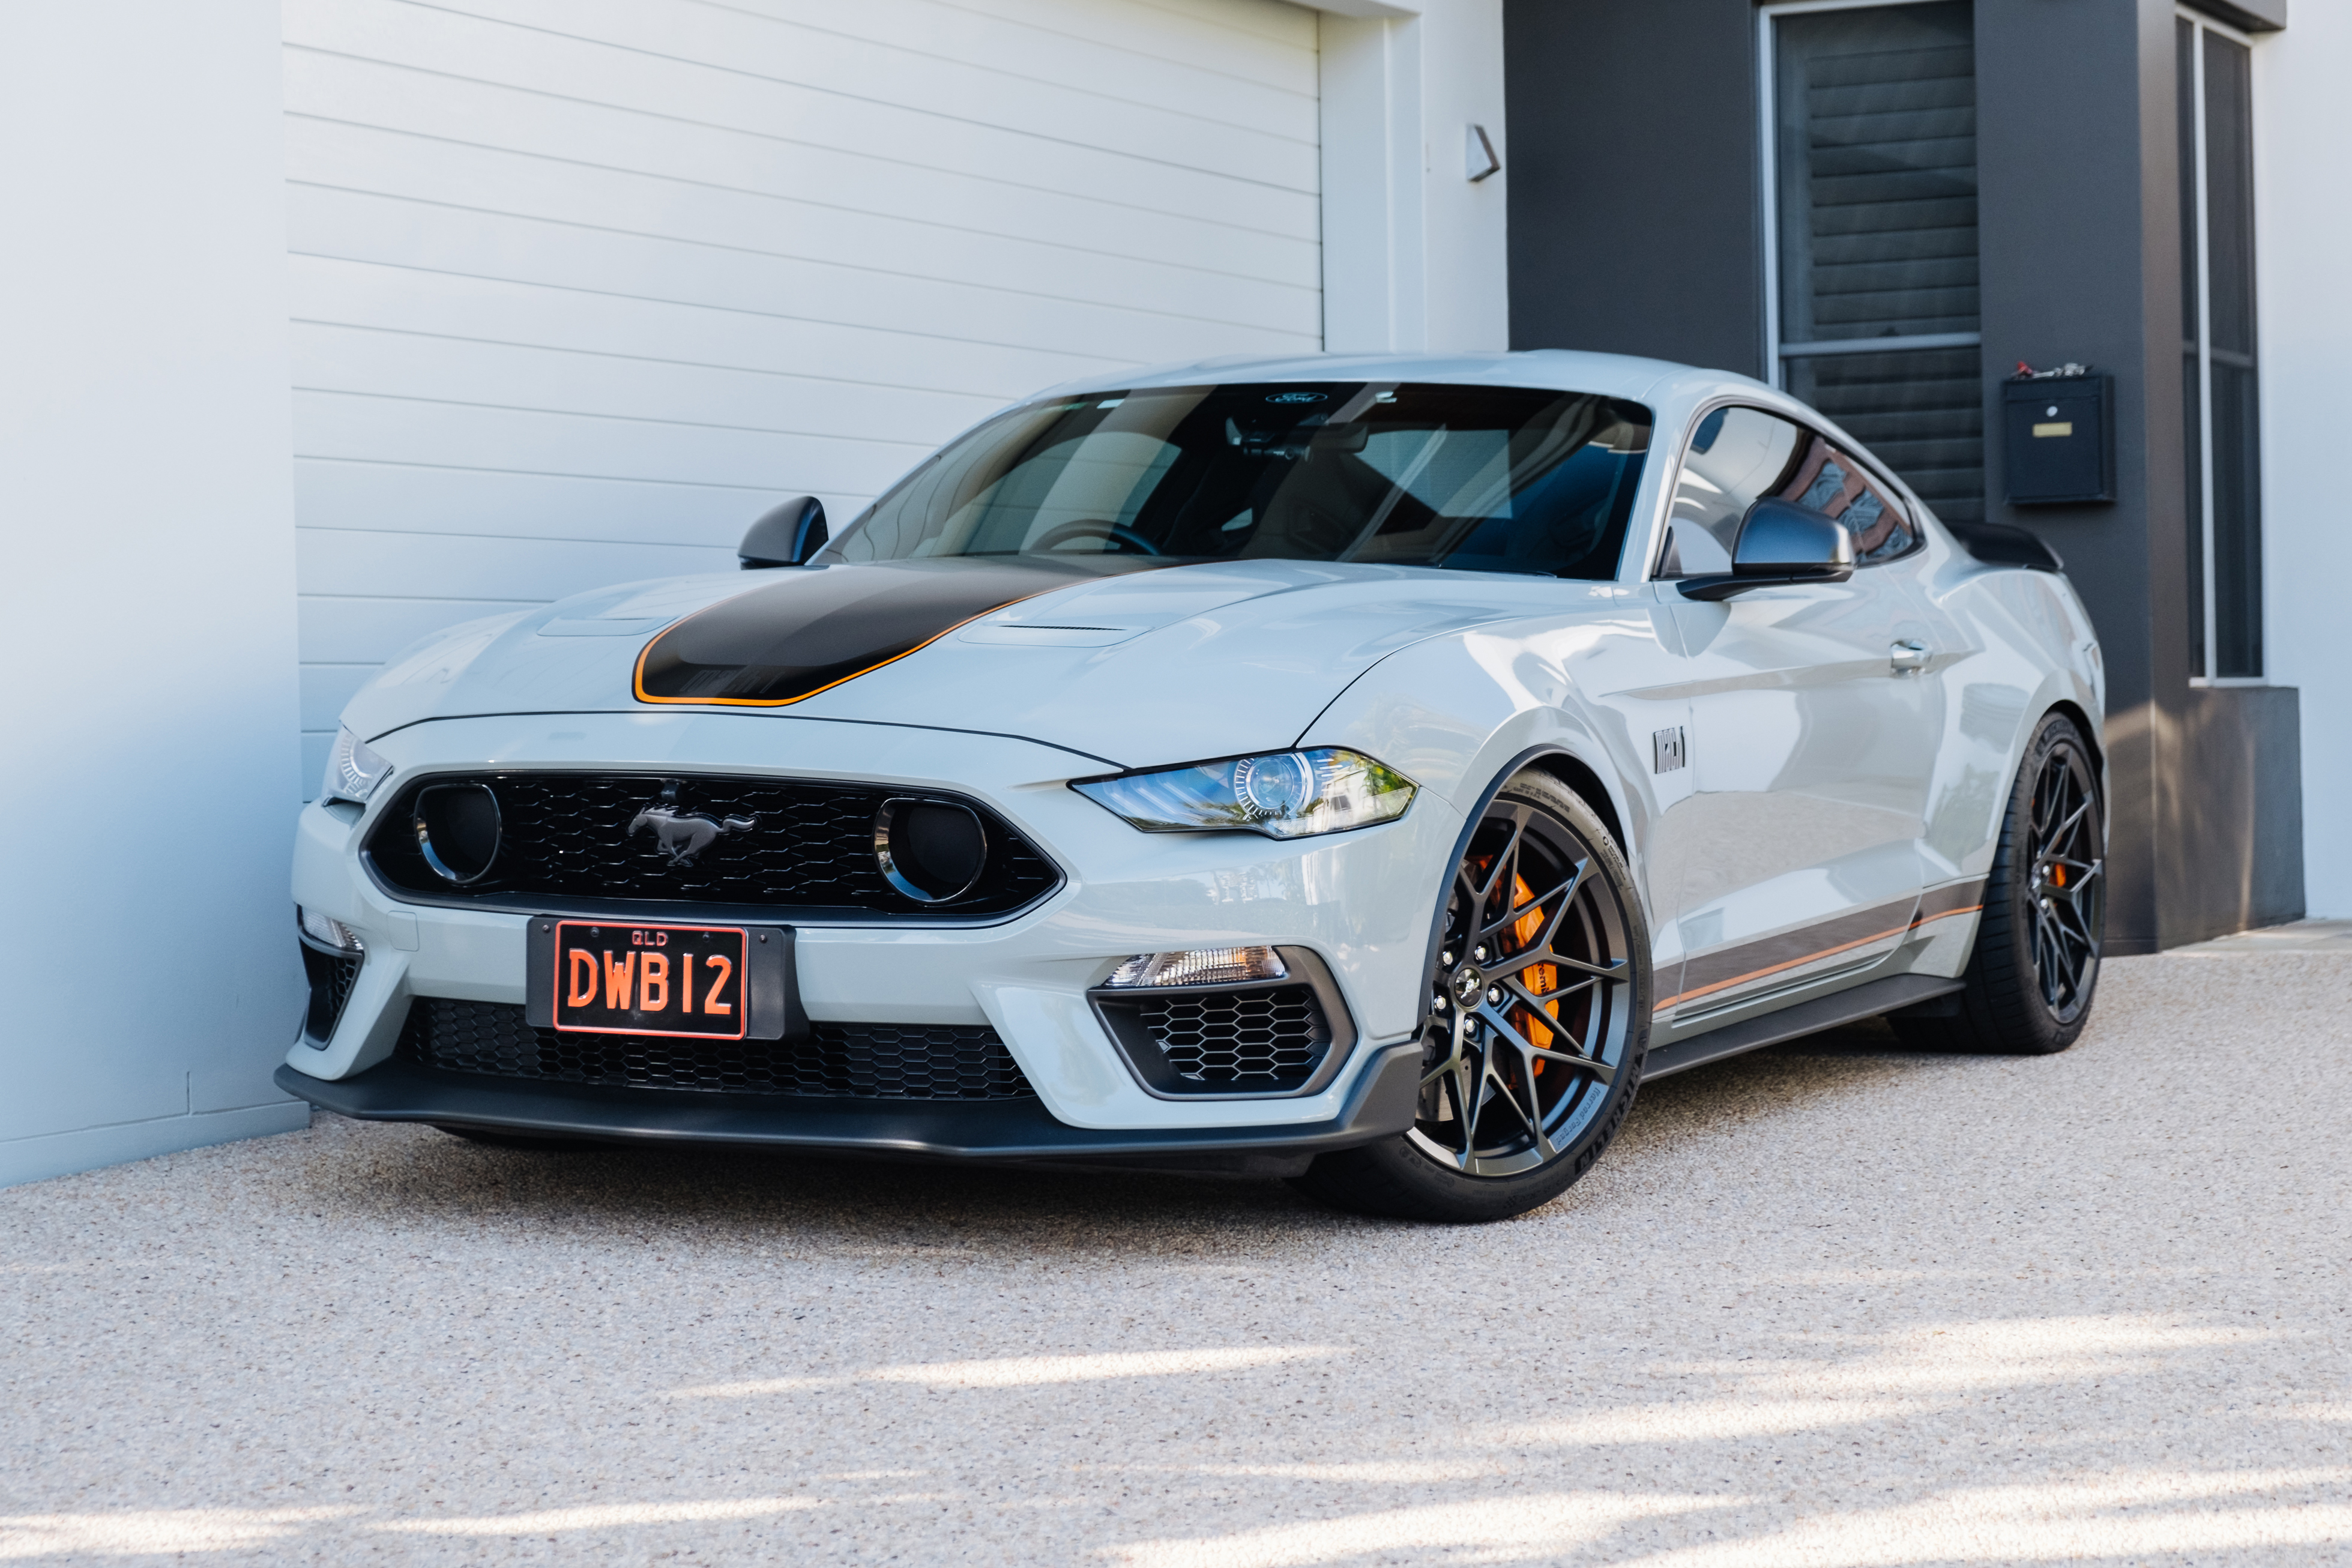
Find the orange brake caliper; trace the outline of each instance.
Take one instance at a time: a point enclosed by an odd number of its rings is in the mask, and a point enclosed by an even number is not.
[[[1539,1048],[1550,1048],[1553,1034],[1541,1019],[1557,1020],[1557,1001],[1546,1005],[1538,1016],[1523,1016],[1528,1040]],[[1528,990],[1538,995],[1546,995],[1557,988],[1557,965],[1543,963],[1532,965],[1523,972]],[[1543,927],[1543,913],[1539,905],[1512,925],[1512,934],[1522,952],[1536,941]],[[1533,903],[1536,897],[1523,876],[1515,876],[1514,909]],[[1547,1064],[1539,1059],[1534,1065],[1534,1074],[1540,1076]]]

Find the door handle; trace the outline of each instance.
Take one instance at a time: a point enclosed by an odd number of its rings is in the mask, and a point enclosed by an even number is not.
[[[1893,643],[1889,650],[1891,671],[1896,675],[1920,672],[1927,667],[1930,656],[1927,648],[1922,644],[1913,641],[1905,640]]]

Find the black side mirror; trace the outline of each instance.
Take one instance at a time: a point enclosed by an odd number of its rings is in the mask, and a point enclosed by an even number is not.
[[[1769,498],[1756,501],[1744,516],[1734,551],[1731,574],[1682,578],[1677,585],[1686,598],[1714,602],[1753,588],[1844,582],[1854,569],[1852,537],[1844,526],[1826,514],[1789,501]]]
[[[790,499],[761,515],[747,531],[738,548],[740,569],[749,570],[804,564],[826,543],[828,536],[824,504],[812,495]]]

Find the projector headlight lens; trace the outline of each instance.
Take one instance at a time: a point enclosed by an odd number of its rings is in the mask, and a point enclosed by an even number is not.
[[[1143,831],[1250,831],[1283,840],[1349,830],[1393,820],[1404,814],[1418,789],[1411,780],[1369,757],[1345,749],[1324,748],[1251,756],[1074,783],[1072,787]]]
[[[329,757],[320,791],[321,801],[343,800],[363,805],[392,770],[389,761],[371,748],[347,727],[341,727]]]

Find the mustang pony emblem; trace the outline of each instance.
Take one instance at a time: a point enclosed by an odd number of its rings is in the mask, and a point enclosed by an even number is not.
[[[659,800],[641,809],[631,823],[624,837],[632,838],[642,829],[652,828],[657,847],[667,855],[671,867],[688,866],[724,832],[748,830],[755,825],[756,817],[731,816],[720,820],[702,813],[682,813],[677,808],[677,781],[666,783]]]

